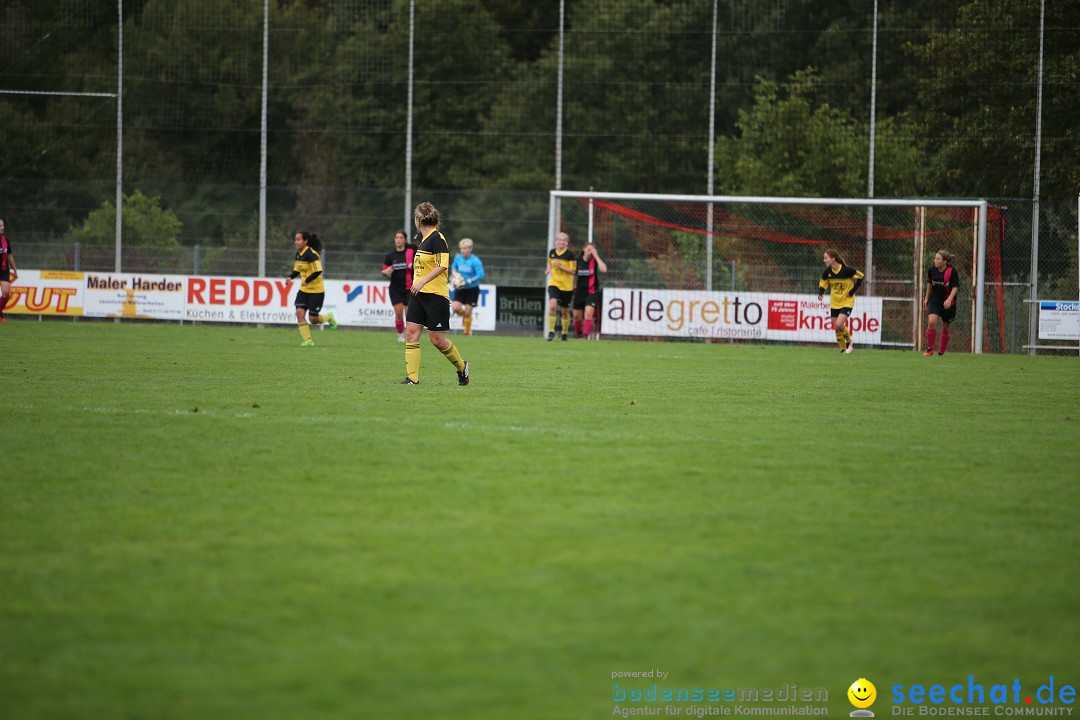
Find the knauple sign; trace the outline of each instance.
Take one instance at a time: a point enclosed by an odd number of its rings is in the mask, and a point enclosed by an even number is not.
[[[815,295],[763,293],[686,291],[606,288],[604,292],[602,332],[606,335],[665,337],[701,337],[731,339],[782,340],[797,342],[835,342],[828,298],[819,301]],[[882,329],[882,298],[858,297],[849,321],[854,343],[880,344]]]

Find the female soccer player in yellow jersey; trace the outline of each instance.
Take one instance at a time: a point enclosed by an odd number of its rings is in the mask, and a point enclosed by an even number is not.
[[[428,201],[418,205],[414,211],[414,223],[422,238],[413,258],[413,279],[410,291],[411,295],[406,315],[406,337],[405,354],[407,377],[399,384],[408,385],[419,385],[420,352],[420,337],[424,327],[428,327],[430,342],[456,367],[459,385],[469,385],[469,363],[463,360],[458,350],[445,334],[449,330],[450,308],[447,273],[449,268],[449,247],[446,238],[438,229],[440,218],[438,210]]]
[[[301,278],[301,283],[294,302],[299,331],[302,337],[301,347],[313,347],[314,343],[308,323],[315,324],[329,323],[331,329],[336,329],[337,325],[333,312],[321,313],[325,297],[325,291],[320,254],[323,248],[322,242],[316,233],[301,231],[294,235],[296,251],[294,268],[288,279]]]
[[[545,273],[549,276],[547,291],[549,301],[547,341],[554,339],[558,317],[557,310],[561,307],[561,340],[567,340],[570,324],[570,313],[576,279],[577,260],[568,246],[570,239],[568,233],[560,232],[555,237],[555,248],[549,251]]]
[[[852,340],[847,321],[854,307],[854,297],[864,278],[863,273],[847,265],[838,250],[828,248],[823,254],[824,269],[819,285],[818,300],[822,299],[823,294],[827,289],[830,293],[830,301],[831,315],[838,344],[843,353],[850,354],[853,348]]]

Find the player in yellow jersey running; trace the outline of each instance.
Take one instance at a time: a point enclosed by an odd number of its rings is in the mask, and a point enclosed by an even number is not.
[[[420,337],[424,327],[428,328],[430,341],[456,368],[459,385],[464,386],[470,384],[469,363],[463,360],[458,350],[445,334],[449,330],[450,304],[447,275],[450,263],[448,241],[439,230],[440,214],[430,202],[423,202],[414,209],[414,223],[421,239],[413,258],[413,281],[410,289],[411,295],[406,315],[406,338],[405,353],[407,376],[400,384],[407,385],[419,385]]]
[[[863,273],[847,265],[838,250],[828,249],[823,252],[823,262],[825,266],[819,285],[818,300],[822,299],[823,294],[827,289],[830,293],[830,304],[832,320],[837,341],[843,353],[850,354],[853,349],[852,338],[846,322],[854,307],[854,297],[864,278]]]
[[[325,297],[325,291],[320,253],[324,247],[317,233],[301,231],[294,235],[296,251],[294,267],[289,279],[301,278],[301,283],[294,302],[299,331],[302,337],[301,347],[311,347],[315,345],[311,335],[309,324],[319,324],[328,323],[331,329],[336,329],[337,325],[333,312],[321,313]]]
[[[569,234],[560,231],[555,237],[555,248],[549,251],[546,270],[549,280],[547,290],[549,302],[547,341],[554,339],[558,317],[556,309],[561,308],[561,340],[567,340],[570,326],[570,312],[574,288],[577,280],[576,276],[577,260],[569,249]]]

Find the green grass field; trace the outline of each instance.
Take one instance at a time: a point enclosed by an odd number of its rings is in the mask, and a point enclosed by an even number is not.
[[[316,332],[317,348],[301,350],[295,329],[12,320],[0,328],[4,368],[0,486],[0,718],[173,720],[602,718],[612,716],[612,672],[662,669],[669,687],[827,687],[830,715],[848,716],[847,686],[861,676],[877,683],[877,716],[888,716],[891,685],[965,682],[1042,684],[1080,681],[1080,531],[1080,362],[1076,358],[950,355],[926,359],[909,352],[675,343],[555,342],[513,337],[454,338],[472,365],[473,385],[459,389],[452,367],[423,339],[422,386],[403,388],[403,347],[390,332]]]

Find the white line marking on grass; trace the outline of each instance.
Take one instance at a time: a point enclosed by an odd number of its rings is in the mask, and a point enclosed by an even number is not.
[[[138,414],[161,415],[177,415],[181,416],[194,415],[206,415],[211,416],[215,414],[213,411],[201,410],[183,410],[179,409],[171,410],[156,410],[141,408],[115,408],[93,407],[72,408],[68,407],[69,410],[103,414]]]

